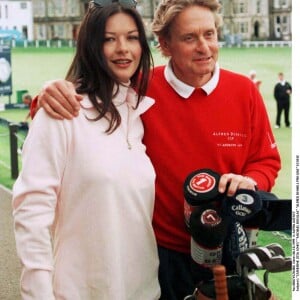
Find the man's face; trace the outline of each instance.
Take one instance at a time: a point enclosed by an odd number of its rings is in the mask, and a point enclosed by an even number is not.
[[[194,87],[199,87],[206,83],[212,76],[218,56],[218,47],[217,30],[215,24],[214,14],[207,8],[199,6],[191,6],[186,8],[176,17],[171,26],[170,38],[166,39],[160,38],[160,44],[164,54],[170,56],[174,73],[178,79]]]
[[[283,81],[284,77],[283,74],[279,74],[278,76],[280,81]]]

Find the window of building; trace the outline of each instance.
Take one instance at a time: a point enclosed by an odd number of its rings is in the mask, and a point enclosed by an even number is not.
[[[241,0],[243,1],[235,1],[234,5],[233,6],[233,10],[235,14],[243,14],[248,12],[248,2],[245,0]]]
[[[261,13],[261,1],[259,0],[256,2],[256,13],[259,13],[257,14]]]
[[[50,25],[50,37],[51,39],[55,39],[56,38],[55,34],[55,30],[54,25]]]
[[[56,36],[60,39],[64,38],[64,25],[56,25],[55,28]]]
[[[73,0],[69,0],[67,5],[69,14],[71,16],[78,16],[80,15],[80,11],[78,2],[77,2]]]
[[[51,39],[56,40],[62,39],[64,38],[64,34],[65,30],[64,29],[64,25],[60,24],[54,24],[50,26],[51,38]]]
[[[274,0],[273,4],[274,8],[284,8],[288,7],[289,3],[289,0]]]
[[[55,6],[56,10],[54,11],[56,11],[56,15],[60,16],[64,16],[65,15],[64,6],[65,3],[62,1],[58,1],[58,3],[56,3],[56,8]]]
[[[286,0],[280,0],[280,6],[283,7],[287,7],[288,5],[288,1]]]
[[[22,32],[25,39],[28,39],[28,28],[25,24],[25,26],[22,26]]]
[[[35,17],[44,17],[45,15],[46,10],[45,1],[34,1],[33,4],[33,13]]]
[[[48,3],[48,15],[52,17],[55,16],[63,16],[64,14],[64,2],[62,1],[51,1],[49,2]]]
[[[51,3],[48,3],[48,16],[55,16],[55,4],[53,2],[49,2]]]
[[[27,9],[27,2],[21,2],[20,5],[20,9]]]
[[[282,16],[281,21],[281,25],[282,23],[281,29],[282,33],[289,33],[289,20],[287,16]]]
[[[282,33],[289,33],[288,28],[288,26],[286,25],[282,25],[281,29]]]
[[[277,16],[276,19],[276,23],[279,24],[281,23],[280,16]]]
[[[45,25],[38,25],[38,31],[37,29],[38,33],[38,39],[41,40],[45,40],[46,38],[46,29]]]
[[[248,33],[248,23],[246,22],[241,22],[239,25],[239,32],[243,34]]]
[[[245,3],[241,2],[239,5],[239,13],[245,13],[246,12]]]

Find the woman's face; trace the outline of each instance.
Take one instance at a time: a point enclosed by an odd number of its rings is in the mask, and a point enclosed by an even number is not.
[[[141,59],[142,51],[141,45],[139,39],[139,34],[138,29],[134,20],[131,16],[121,12],[109,17],[106,24],[103,51],[109,67],[116,77],[122,82],[127,83],[136,71]]]

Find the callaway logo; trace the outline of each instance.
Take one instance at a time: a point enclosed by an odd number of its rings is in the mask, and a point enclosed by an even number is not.
[[[196,175],[191,179],[190,184],[191,189],[199,193],[206,193],[213,189],[216,183],[216,181],[214,177],[207,173],[200,173]]]
[[[251,195],[247,194],[239,194],[235,197],[236,199],[236,200],[240,202],[242,204],[246,205],[250,205],[254,203],[254,199]]]
[[[206,209],[201,215],[201,223],[205,225],[209,225],[214,226],[220,224],[221,220],[222,220],[221,218],[215,210],[211,209]]]
[[[236,216],[240,216],[245,217],[243,216],[250,215],[252,212],[252,210],[251,210],[245,206],[241,205],[233,205],[232,204],[231,209],[235,214]]]

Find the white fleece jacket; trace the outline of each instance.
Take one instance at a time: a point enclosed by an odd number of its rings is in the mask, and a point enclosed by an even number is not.
[[[130,105],[137,100],[133,89],[122,87],[115,101],[122,118],[122,124],[116,131],[109,135],[104,132],[108,124],[105,118],[94,122],[87,119],[98,115],[87,97],[82,102],[82,108],[78,117],[71,120],[55,120],[50,118],[43,109],[39,110],[32,123],[23,148],[23,168],[13,188],[13,213],[17,251],[23,267],[21,278],[21,293],[23,299],[50,300],[54,299],[81,300],[108,300],[112,299],[125,300],[153,300],[159,298],[160,292],[158,281],[158,261],[156,244],[152,226],[152,217],[154,202],[154,186],[155,174],[151,163],[145,152],[145,147],[141,141],[144,131],[140,116],[145,111],[154,103],[153,99],[145,97],[136,111]],[[129,150],[127,140],[131,146]]]

